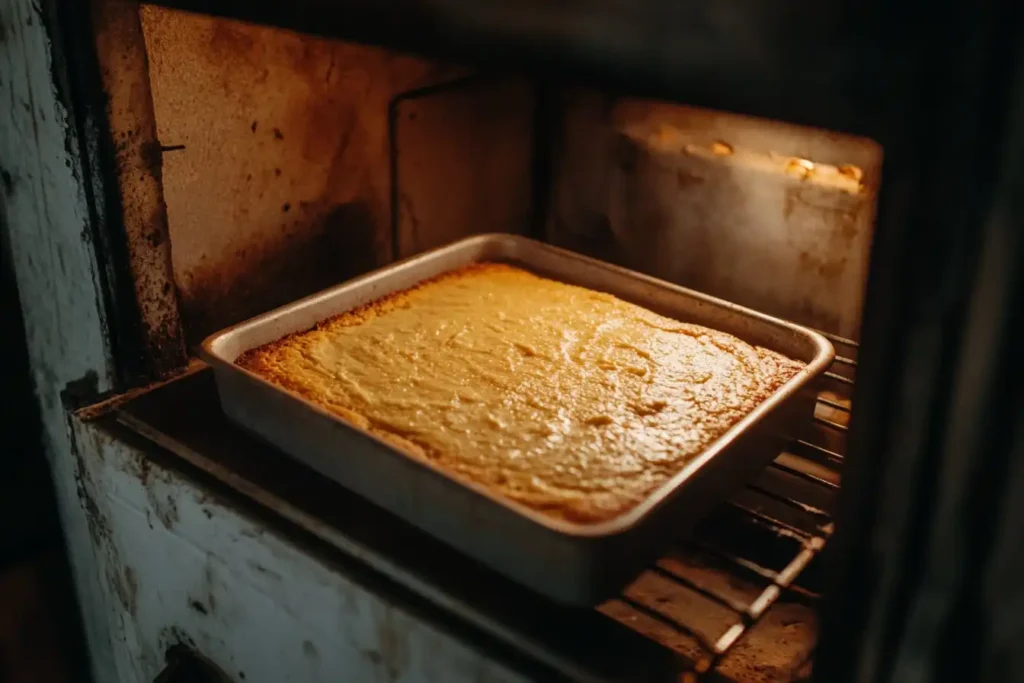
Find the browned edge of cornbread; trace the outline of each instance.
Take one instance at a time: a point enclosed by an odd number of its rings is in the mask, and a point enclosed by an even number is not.
[[[283,346],[287,346],[290,341],[314,331],[325,329],[340,323],[346,326],[353,326],[401,307],[408,299],[411,294],[425,287],[450,279],[456,279],[475,272],[484,272],[495,269],[513,268],[524,269],[509,264],[493,262],[481,262],[471,264],[454,269],[424,280],[408,288],[392,292],[370,302],[327,318],[306,329],[286,334],[275,341],[245,351],[234,360],[234,364],[254,372],[258,372],[263,357]]]

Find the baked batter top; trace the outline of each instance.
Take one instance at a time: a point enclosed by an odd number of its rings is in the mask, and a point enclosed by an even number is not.
[[[546,279],[504,264],[477,264],[453,272],[326,321],[316,327],[243,354],[237,364],[303,396],[410,453],[532,508],[574,522],[599,522],[615,517],[637,504],[798,372],[802,364],[722,332],[672,320],[606,294]]]

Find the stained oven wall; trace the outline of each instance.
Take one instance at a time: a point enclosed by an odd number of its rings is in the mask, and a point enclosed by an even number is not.
[[[562,117],[553,171],[553,194],[548,224],[551,240],[759,310],[853,339],[858,339],[882,150],[870,140],[770,121],[655,102],[617,98],[587,91],[572,90],[560,94]],[[815,178],[804,174],[793,159],[831,166],[832,171],[816,165]],[[843,168],[859,177],[859,187],[836,171]]]
[[[569,89],[558,93],[553,132],[536,129],[536,88],[526,79],[481,75],[461,66],[440,64],[369,47],[144,5],[141,14],[157,137],[163,150],[162,178],[173,272],[186,339],[192,346],[212,331],[404,256],[477,232],[528,231],[534,214],[535,148],[538,133],[553,140],[546,236],[551,240],[760,310],[850,338],[857,339],[882,153],[868,140],[774,122]],[[790,174],[779,157],[858,169],[861,188],[852,193]],[[687,145],[705,150],[720,142],[738,152],[732,160],[686,152]],[[743,154],[763,165],[735,162]]]
[[[401,256],[474,231],[523,230],[530,203],[529,180],[533,94],[527,82],[498,81],[480,84],[478,97],[465,97],[464,88],[396,103],[396,123],[389,135],[389,104],[401,93],[467,76],[468,70],[358,45],[314,38],[281,30],[143,5],[141,13],[158,138],[163,151],[162,177],[173,266],[187,340],[193,345],[212,331],[371,269]],[[396,165],[403,186],[392,195],[391,136],[397,148]],[[397,233],[402,244],[393,244],[392,207],[400,206]]]

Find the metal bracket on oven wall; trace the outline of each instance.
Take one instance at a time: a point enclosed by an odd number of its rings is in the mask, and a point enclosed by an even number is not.
[[[388,104],[389,171],[391,218],[391,249],[394,260],[480,232],[506,232],[532,235],[540,225],[546,191],[547,146],[543,133],[548,116],[544,87],[524,78],[506,74],[475,73],[399,93]]]

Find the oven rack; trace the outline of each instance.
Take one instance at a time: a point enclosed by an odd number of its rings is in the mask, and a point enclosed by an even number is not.
[[[478,564],[305,467],[229,422],[219,407],[212,371],[198,363],[185,375],[117,401],[105,409],[89,408],[78,416],[135,447],[147,465],[178,471],[220,494],[219,500],[246,510],[296,543],[301,542],[377,591],[487,649],[494,649],[540,680],[729,680],[746,683],[788,680],[809,667],[816,635],[814,607],[819,592],[815,562],[833,529],[831,516],[845,448],[850,396],[856,369],[856,344],[830,336],[839,355],[824,380],[814,420],[750,485],[705,517],[664,556],[616,598],[588,611],[561,607]]]
[[[800,679],[809,674],[816,635],[812,611],[821,594],[799,582],[834,532],[832,509],[845,453],[857,348],[855,342],[828,334],[838,352],[818,397],[814,419],[806,433],[798,436],[753,484],[711,513],[689,537],[682,539],[668,556],[660,560],[619,596],[597,610],[684,656],[691,664],[680,680],[734,680],[740,683]],[[729,658],[778,603],[787,600],[806,607],[806,626],[786,659],[777,667],[754,661],[731,662]],[[731,529],[744,535],[743,549],[723,549],[721,531]],[[710,580],[703,566],[712,558],[722,581]],[[699,596],[697,609],[678,610],[679,603],[694,604],[694,596]],[[735,582],[749,583],[750,589],[735,591]],[[709,619],[708,612],[715,612],[715,620]]]

